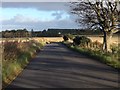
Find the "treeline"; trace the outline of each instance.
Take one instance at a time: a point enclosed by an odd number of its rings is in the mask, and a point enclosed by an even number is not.
[[[1,32],[2,38],[15,38],[26,37],[30,37],[31,35],[31,33],[26,29],[18,29],[16,30],[9,30],[3,31]]]
[[[19,29],[15,30],[8,30],[0,32],[1,33],[3,38],[13,38],[28,37],[60,37],[67,34],[78,35],[102,35],[101,31],[99,30],[95,30],[81,29],[51,29],[40,31],[34,31],[33,29],[30,31],[29,31],[26,29]],[[119,31],[118,34],[120,33]]]
[[[51,37],[57,37],[62,36],[66,34],[79,35],[98,35],[102,34],[99,30],[95,30],[81,29],[47,29],[49,30],[37,31],[32,32],[32,35],[38,37],[48,37],[46,36]]]

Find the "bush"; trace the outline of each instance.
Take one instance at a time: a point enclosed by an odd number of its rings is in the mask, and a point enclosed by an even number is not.
[[[81,38],[78,36],[76,36],[73,40],[74,45],[79,45],[80,43]]]
[[[91,41],[90,39],[84,36],[78,37],[80,36],[76,36],[73,40],[73,43],[76,45],[85,46],[83,47],[87,46],[88,48],[88,43],[92,42]]]
[[[74,39],[74,36],[71,34],[67,34],[67,37],[72,40]]]
[[[111,49],[113,54],[117,53],[118,51],[118,46],[114,44],[112,46],[111,44]]]
[[[67,35],[64,35],[63,37],[64,41],[68,41],[69,40]]]

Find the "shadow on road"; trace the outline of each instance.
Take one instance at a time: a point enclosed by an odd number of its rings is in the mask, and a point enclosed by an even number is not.
[[[42,51],[34,58],[23,72],[6,88],[114,88],[114,87],[118,88],[118,71],[110,67],[95,60],[90,59],[86,57],[68,49],[63,45],[59,43],[52,43],[47,45],[46,45]]]

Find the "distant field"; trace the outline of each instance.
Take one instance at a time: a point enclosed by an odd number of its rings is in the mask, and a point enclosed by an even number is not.
[[[47,41],[51,41],[58,42],[63,40],[63,38],[61,37],[34,37],[32,38],[0,38],[0,41],[7,41],[5,40],[12,41],[27,41],[31,39],[38,40]]]
[[[98,41],[102,43],[103,43],[103,37],[101,36],[88,36],[88,38],[90,38],[93,42],[97,40]],[[120,43],[119,36],[113,36],[110,42],[112,44],[116,44]]]
[[[35,37],[37,38],[33,38],[33,39],[46,42],[59,42],[63,41],[63,38],[61,37]]]
[[[33,38],[32,39],[33,39],[38,41],[45,42],[58,42],[63,41],[63,38],[61,37],[35,37]],[[31,39],[30,37],[28,40],[28,38],[6,38],[8,39],[3,38],[2,41],[5,41],[6,40],[14,42],[15,41],[20,41],[24,42],[29,41],[29,39]],[[88,35],[87,37],[91,39],[93,42],[97,40],[98,41],[102,43],[103,41],[103,37],[102,36]],[[120,43],[119,36],[115,35],[117,36],[113,36],[111,40],[111,44],[116,44]],[[1,40],[0,39],[0,41],[1,41]]]

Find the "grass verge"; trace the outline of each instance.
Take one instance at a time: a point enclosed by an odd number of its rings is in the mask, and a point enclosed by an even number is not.
[[[29,42],[24,43],[20,42],[21,43],[13,42],[8,42],[3,45],[4,47],[3,53],[3,57],[4,57],[2,61],[2,87],[4,88],[10,84],[20,73],[28,64],[33,57],[35,57],[35,56],[41,49],[45,44],[41,42],[32,41],[32,40]]]
[[[68,42],[62,42],[64,45],[71,49],[80,53],[89,57],[93,59],[98,60],[101,62],[106,64],[114,68],[119,70],[120,68],[120,61],[115,58],[112,54],[108,53],[104,53],[101,51],[96,51],[86,48],[81,48],[78,46],[74,46]]]

